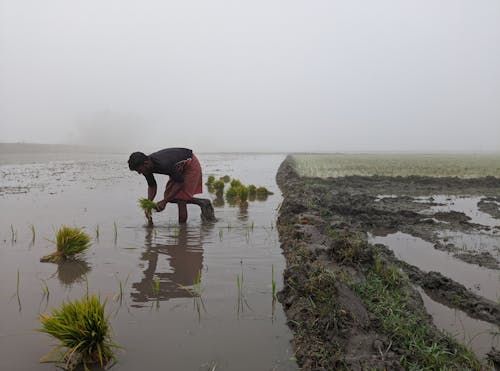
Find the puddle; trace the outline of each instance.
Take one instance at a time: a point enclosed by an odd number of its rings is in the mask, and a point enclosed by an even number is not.
[[[453,243],[457,248],[459,250],[474,252],[488,252],[500,262],[500,236],[496,233],[478,232],[480,233],[467,233],[444,230],[438,233],[440,240],[444,243]]]
[[[0,370],[27,369],[54,370],[54,364],[38,364],[39,359],[50,351],[54,340],[33,330],[39,327],[38,315],[56,306],[68,298],[80,298],[85,292],[87,276],[90,292],[109,298],[107,305],[115,342],[127,350],[118,354],[119,363],[112,369],[121,370],[154,369],[199,370],[297,370],[291,345],[292,336],[280,305],[272,302],[272,271],[274,267],[277,289],[282,287],[282,271],[285,265],[275,226],[276,211],[281,199],[274,177],[284,155],[199,154],[205,180],[209,174],[218,177],[228,174],[247,184],[252,183],[268,187],[274,194],[265,201],[250,201],[247,211],[222,202],[215,210],[218,221],[213,224],[201,224],[199,207],[188,204],[189,221],[184,228],[177,226],[177,205],[168,205],[163,213],[154,214],[155,228],[144,228],[145,220],[136,201],[146,193],[146,182],[142,177],[129,171],[126,164],[128,155],[104,155],[95,160],[49,162],[0,166],[3,187],[28,187],[25,193],[5,192],[0,195],[0,304],[2,308],[0,346],[8,356],[0,359]],[[55,249],[46,239],[53,239],[54,230],[62,224],[81,226],[94,238],[92,247],[80,260],[62,265],[39,262],[40,257]],[[237,277],[244,277],[240,295],[238,294]],[[159,187],[164,187],[167,177],[158,177]],[[33,223],[36,231],[34,244],[30,227]],[[16,293],[18,270],[19,274],[19,298]],[[50,292],[49,296],[44,295],[44,282]],[[116,238],[114,232],[114,222],[118,227]],[[99,239],[94,239],[99,225]],[[200,197],[213,197],[206,192]],[[15,242],[11,237],[12,229],[15,233]],[[246,304],[242,306],[239,295]]]
[[[427,312],[432,315],[433,321],[437,328],[451,335],[474,352],[480,360],[487,361],[487,353],[494,347],[500,350],[500,331],[499,327],[490,323],[470,318],[470,317],[460,310],[452,309],[433,300],[418,286],[418,290],[422,297]]]
[[[369,242],[374,244],[379,243],[385,245],[394,252],[397,258],[409,264],[416,266],[425,272],[434,271],[439,272],[461,284],[467,288],[480,295],[497,303],[500,296],[500,272],[494,270],[472,265],[455,258],[446,252],[442,251],[436,250],[432,244],[422,239],[401,232],[397,232],[383,237],[369,234]]]
[[[485,197],[479,196],[470,197],[447,195],[435,195],[431,197],[415,197],[415,202],[424,203],[435,203],[439,205],[432,206],[427,210],[423,210],[421,214],[433,214],[437,212],[448,212],[452,211],[464,213],[466,215],[471,219],[470,222],[490,227],[500,226],[500,220],[497,219],[486,213],[479,210],[478,203]]]

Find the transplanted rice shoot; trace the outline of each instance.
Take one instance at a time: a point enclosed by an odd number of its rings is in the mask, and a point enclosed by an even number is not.
[[[220,197],[223,195],[225,184],[222,180],[218,180],[213,183],[213,188],[215,189],[216,193],[217,196]]]
[[[139,204],[145,213],[145,215],[148,221],[149,225],[153,225],[152,216],[152,210],[156,210],[157,204],[152,201],[148,199],[144,198],[140,198],[142,199],[139,199]]]
[[[45,314],[40,314],[41,328],[37,330],[50,335],[61,341],[54,351],[42,358],[41,362],[55,360],[59,362],[64,362],[67,368],[71,369],[82,363],[86,369],[87,364],[98,363],[103,367],[111,360],[116,360],[112,348],[119,348],[110,340],[110,328],[108,318],[104,315],[106,300],[102,303],[99,297],[95,295],[85,295],[82,300],[69,301],[62,304],[60,308],[54,309],[51,315]]]
[[[56,241],[52,241],[56,246],[56,251],[48,255],[41,258],[40,261],[45,262],[59,262],[83,252],[90,246],[91,242],[90,237],[79,228],[74,227],[62,226],[56,233]]]

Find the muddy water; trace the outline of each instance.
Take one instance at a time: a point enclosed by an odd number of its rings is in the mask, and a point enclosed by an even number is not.
[[[418,288],[419,293],[420,293],[427,311],[433,318],[434,323],[436,323],[439,329],[453,336],[459,341],[468,346],[481,360],[486,361],[488,352],[494,347],[498,349],[500,345],[500,331],[499,327],[490,323],[470,318],[467,314],[459,310],[449,308],[431,299],[422,289]]]
[[[282,198],[273,178],[284,155],[201,155],[205,180],[208,175],[237,177],[244,183],[266,186],[275,193],[266,200],[250,202],[247,210],[225,204],[216,208],[217,223],[201,224],[198,207],[190,205],[188,226],[178,227],[176,205],[168,205],[164,213],[154,214],[155,228],[146,228],[144,217],[137,207],[137,199],[146,194],[146,182],[141,176],[128,171],[125,155],[104,155],[94,159],[63,161],[59,160],[18,164],[9,163],[1,165],[0,204],[0,350],[0,370],[55,369],[54,364],[39,364],[37,360],[52,349],[53,340],[33,330],[39,326],[38,315],[68,298],[77,298],[85,293],[87,276],[89,291],[108,298],[107,308],[116,342],[126,350],[118,354],[119,362],[113,369],[132,370],[145,369],[200,370],[296,370],[290,343],[292,337],[280,305],[272,300],[272,270],[279,290],[282,286],[281,273],[284,266],[275,225],[276,210]],[[39,262],[40,257],[54,250],[51,242],[56,228],[62,224],[81,226],[95,239],[90,249],[79,261],[60,265]],[[158,177],[160,188],[166,183],[166,177]],[[46,284],[50,293],[46,296],[42,287]],[[237,286],[238,275],[242,283],[240,292]],[[34,242],[30,225],[35,227]]]
[[[485,197],[477,196],[472,197],[470,196],[435,195],[429,198],[427,197],[419,197],[415,198],[416,202],[423,202],[421,203],[431,202],[438,205],[433,205],[427,210],[422,211],[423,214],[433,214],[437,212],[449,212],[451,211],[462,212],[470,218],[471,223],[475,223],[487,227],[491,227],[500,226],[500,220],[494,218],[490,215],[479,210],[478,203]]]
[[[476,266],[467,263],[455,258],[447,252],[436,250],[433,244],[421,239],[401,232],[397,232],[386,236],[377,236],[369,235],[369,239],[371,243],[380,243],[389,247],[395,254],[397,258],[417,267],[426,272],[433,271],[439,272],[448,277],[460,283],[469,289],[493,301],[497,302],[500,297],[500,271]]]

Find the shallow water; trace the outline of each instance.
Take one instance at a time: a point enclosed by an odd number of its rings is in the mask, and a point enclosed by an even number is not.
[[[463,285],[467,288],[497,303],[500,297],[500,272],[497,270],[489,269],[466,263],[456,258],[444,251],[436,250],[432,244],[422,239],[401,232],[397,232],[383,237],[377,236],[369,235],[369,242],[374,244],[379,243],[385,245],[394,252],[397,258],[409,264],[416,266],[425,272],[434,271],[438,272],[450,278]]]
[[[470,318],[466,313],[456,309],[452,309],[433,300],[420,288],[417,289],[420,293],[427,311],[432,317],[434,322],[439,329],[453,336],[459,341],[473,351],[481,360],[486,361],[488,353],[494,346],[497,350],[500,345],[500,331],[499,327],[490,323]]]
[[[439,205],[432,206],[427,210],[422,211],[423,214],[433,214],[437,212],[447,212],[454,211],[463,213],[469,217],[471,223],[475,223],[487,227],[491,227],[500,226],[500,220],[494,218],[490,215],[479,210],[478,203],[485,197],[477,196],[465,196],[443,195],[434,195],[431,197],[415,197],[416,202],[426,203],[431,201]]]
[[[178,227],[176,205],[168,205],[164,213],[154,214],[155,228],[144,228],[145,220],[136,202],[146,194],[146,183],[143,177],[129,171],[126,164],[127,156],[106,154],[91,159],[12,164],[1,165],[0,204],[0,304],[2,308],[0,336],[0,348],[5,356],[0,359],[1,370],[55,369],[54,364],[39,364],[37,360],[52,349],[53,340],[33,330],[39,326],[38,315],[67,299],[81,297],[86,291],[86,275],[90,292],[109,298],[107,307],[116,343],[124,347],[126,352],[118,354],[119,362],[113,369],[132,370],[141,369],[204,370],[281,370],[297,370],[290,343],[292,336],[280,305],[272,300],[272,271],[274,266],[276,285],[281,289],[284,264],[275,226],[276,210],[282,198],[273,178],[284,155],[199,154],[205,181],[208,175],[237,177],[245,184],[264,185],[275,193],[266,200],[250,202],[247,211],[225,204],[216,208],[217,223],[201,224],[198,206],[188,205],[189,221],[184,228]],[[86,254],[75,263],[59,265],[39,262],[40,257],[55,249],[47,239],[54,239],[54,230],[63,224],[83,227],[95,240]],[[237,276],[243,277],[242,294],[238,295]],[[160,192],[167,177],[157,177]],[[49,296],[43,294],[44,281],[48,286]],[[30,224],[35,226],[34,243]],[[19,271],[19,296],[16,290]],[[124,291],[120,296],[120,281]],[[114,222],[118,226],[115,237]],[[212,197],[207,192],[201,197]]]

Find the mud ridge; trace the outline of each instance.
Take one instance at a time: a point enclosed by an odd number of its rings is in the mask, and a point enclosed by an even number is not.
[[[288,265],[284,273],[285,285],[279,296],[294,334],[294,344],[299,365],[305,370],[350,369],[404,369],[409,367],[427,365],[425,355],[413,355],[403,338],[388,328],[384,317],[362,291],[370,286],[372,278],[378,274],[386,285],[403,294],[404,304],[415,321],[425,329],[422,340],[431,344],[438,343],[457,359],[456,367],[467,369],[482,369],[476,359],[467,365],[463,359],[474,358],[459,344],[443,335],[433,324],[414,285],[418,285],[439,301],[464,311],[472,317],[498,324],[500,320],[500,306],[474,294],[461,285],[435,272],[426,273],[395,258],[391,251],[382,245],[372,245],[367,242],[367,231],[375,230],[412,232],[438,244],[437,232],[442,226],[441,219],[449,230],[466,231],[478,228],[465,214],[454,212],[440,212],[431,223],[422,212],[433,203],[417,203],[409,194],[447,193],[452,194],[459,188],[488,195],[494,194],[490,187],[499,187],[500,180],[492,177],[483,179],[439,179],[416,177],[391,179],[387,177],[301,178],[295,171],[293,158],[288,156],[278,169],[277,182],[285,198],[279,212],[278,223],[281,245]],[[322,304],[324,291],[331,299]],[[378,196],[384,194],[394,195],[381,200]],[[422,184],[426,186],[426,192],[421,191]]]

